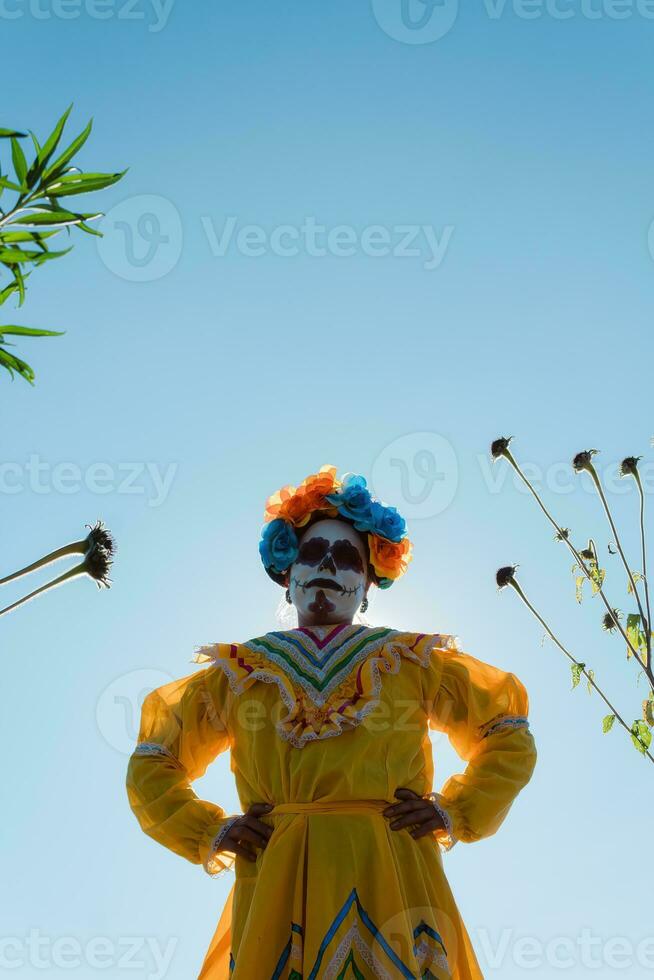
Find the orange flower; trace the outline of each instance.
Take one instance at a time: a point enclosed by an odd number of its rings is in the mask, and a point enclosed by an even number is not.
[[[318,473],[309,475],[298,487],[286,486],[267,499],[265,510],[265,521],[268,522],[279,517],[299,527],[307,523],[315,510],[325,510],[329,516],[335,516],[337,512],[335,507],[325,501],[325,496],[336,491],[341,484],[336,478],[336,468],[325,464]]]
[[[283,487],[268,498],[265,505],[264,516],[265,523],[267,523],[280,516],[279,512],[284,503],[296,492],[296,487],[289,485]]]
[[[396,579],[406,572],[408,564],[412,559],[412,545],[409,539],[405,538],[399,542],[392,542],[374,534],[368,534],[368,538],[370,553],[370,561],[377,575],[383,578]]]

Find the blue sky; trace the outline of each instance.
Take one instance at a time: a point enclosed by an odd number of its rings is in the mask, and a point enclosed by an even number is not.
[[[371,602],[371,622],[459,635],[467,652],[518,674],[527,687],[539,759],[534,776],[497,836],[446,855],[446,868],[486,976],[512,980],[560,976],[642,977],[654,968],[654,948],[642,858],[654,797],[649,767],[619,730],[601,734],[602,705],[581,686],[571,693],[569,668],[512,594],[496,593],[496,567],[518,561],[524,587],[629,716],[636,718],[644,691],[619,642],[601,632],[598,600],[576,605],[570,559],[505,468],[487,463],[490,439],[507,433],[563,524],[606,545],[609,538],[596,497],[565,468],[576,451],[597,446],[602,474],[629,452],[652,457],[649,386],[654,298],[651,63],[654,23],[647,0],[585,0],[427,5],[413,0],[403,21],[400,0],[303,4],[175,3],[3,0],[4,76],[12,81],[1,124],[45,133],[72,100],[71,135],[93,115],[96,127],[79,160],[86,169],[130,169],[123,181],[99,197],[105,239],[79,238],[71,255],[36,272],[18,323],[66,329],[64,338],[25,342],[22,352],[37,370],[38,386],[0,379],[3,420],[0,525],[1,566],[6,572],[79,535],[85,523],[103,517],[120,546],[111,593],[80,580],[3,620],[5,786],[2,826],[2,971],[17,977],[95,975],[103,938],[105,977],[195,976],[232,880],[214,881],[141,835],[122,787],[140,699],[158,682],[188,673],[195,646],[217,640],[242,640],[274,627],[279,593],[262,571],[257,550],[265,497],[327,463],[368,476],[374,490],[407,515],[416,555],[407,577]],[[614,481],[609,495],[638,568],[635,493]],[[227,759],[220,759],[198,789],[235,813],[238,807]],[[617,559],[607,557],[607,592],[621,609],[630,609]],[[438,740],[436,788],[461,764]],[[650,508],[654,469],[645,468]]]

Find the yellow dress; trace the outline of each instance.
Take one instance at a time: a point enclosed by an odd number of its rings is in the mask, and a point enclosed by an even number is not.
[[[431,978],[438,980],[476,980],[483,977],[443,869],[442,854],[458,841],[472,842],[496,832],[521,788],[530,780],[537,755],[528,722],[528,696],[520,680],[461,651],[452,637],[349,624],[274,632],[242,643],[203,646],[196,659],[206,667],[150,693],[144,702],[138,744],[128,764],[128,800],[144,832],[213,875],[234,867],[235,881],[198,978],[202,980],[319,980],[326,978]],[[216,804],[199,800],[190,785],[218,754],[229,749],[242,811],[258,801],[275,805],[262,819],[274,832],[254,863],[220,850],[222,838],[235,818]],[[406,787],[425,797],[432,791],[433,763],[429,729],[444,732],[467,766],[462,774],[450,777],[432,799],[447,828],[415,840],[408,829],[393,830],[381,811],[396,800],[395,789]]]

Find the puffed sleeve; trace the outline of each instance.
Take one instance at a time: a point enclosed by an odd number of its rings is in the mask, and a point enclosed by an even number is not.
[[[529,702],[525,687],[515,674],[503,671],[456,649],[433,650],[433,659],[428,672],[431,690],[428,697],[429,728],[445,733],[456,752],[467,764],[465,771],[447,779],[440,792],[429,794],[447,829],[434,835],[445,851],[458,841],[473,842],[493,834],[498,830],[520,790],[528,783],[534,770],[537,754],[528,719]]]
[[[229,691],[223,672],[214,667],[208,668],[154,690],[145,699],[142,709],[138,743],[130,759],[127,774],[127,792],[130,805],[145,833],[174,852],[197,864],[202,864],[208,873],[214,875],[233,866],[235,856],[217,851],[225,834],[239,815],[228,816],[220,806],[200,800],[191,787],[191,783],[202,775],[216,756],[231,747],[227,723]]]

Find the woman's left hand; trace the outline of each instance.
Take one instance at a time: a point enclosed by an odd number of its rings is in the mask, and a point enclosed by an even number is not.
[[[399,830],[409,826],[417,825],[410,832],[412,837],[416,839],[440,829],[446,829],[442,819],[429,799],[425,799],[410,789],[404,788],[398,788],[395,794],[402,802],[389,805],[383,812],[384,816],[391,819],[391,829]]]

